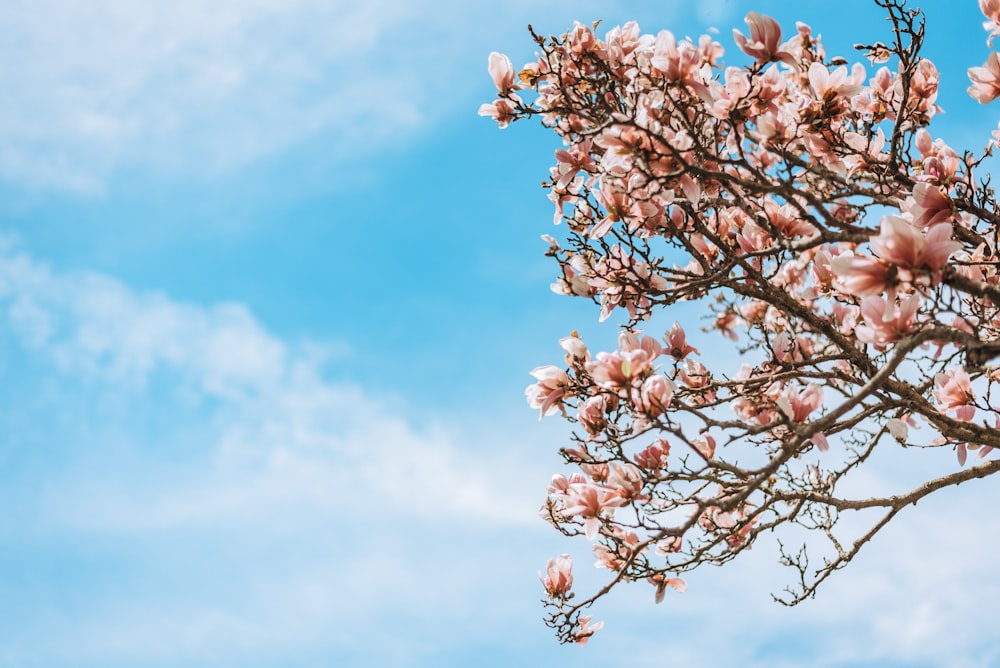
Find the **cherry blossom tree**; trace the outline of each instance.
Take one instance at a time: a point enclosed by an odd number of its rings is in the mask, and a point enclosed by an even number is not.
[[[560,532],[590,540],[598,565],[611,571],[606,585],[585,596],[574,595],[571,557],[553,558],[542,577],[550,624],[563,642],[585,642],[603,624],[584,612],[622,582],[647,582],[659,603],[668,590],[684,590],[682,575],[702,566],[728,563],[776,528],[798,526],[808,538],[800,548],[777,543],[781,562],[792,569],[793,581],[777,600],[791,606],[811,596],[904,508],[941,489],[1000,472],[1000,459],[987,457],[1000,443],[1000,369],[989,363],[1000,354],[1000,211],[983,164],[1000,141],[1000,128],[984,148],[958,152],[932,133],[939,79],[934,63],[920,56],[924,33],[923,16],[899,0],[875,0],[890,19],[889,42],[857,46],[870,64],[829,57],[810,27],[799,22],[787,40],[776,20],[753,12],[746,16],[749,35],[733,30],[738,65],[723,63],[724,47],[709,36],[680,40],[668,31],[648,36],[633,22],[598,36],[595,27],[578,24],[559,38],[536,35],[538,58],[517,71],[503,54],[491,53],[488,66],[499,96],[479,110],[501,126],[536,117],[563,140],[545,184],[565,238],[543,237],[560,269],[554,291],[595,301],[602,321],[621,312],[624,323],[616,350],[593,352],[576,333],[560,341],[566,364],[537,367],[526,398],[543,415],[559,415],[575,425],[571,443],[560,451],[571,471],[553,476],[541,514]],[[901,458],[929,448],[951,449],[958,460],[920,484],[891,495],[857,495],[843,482],[886,450]],[[703,305],[712,329],[740,353],[728,368],[725,355],[707,356],[691,345],[680,322],[664,333],[646,331],[653,316],[683,301]],[[994,52],[982,67],[969,68],[969,95],[984,104],[1000,96],[1000,61]],[[979,0],[990,40],[1000,33],[1000,0]]]

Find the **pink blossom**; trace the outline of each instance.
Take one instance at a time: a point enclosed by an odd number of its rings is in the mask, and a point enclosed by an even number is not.
[[[815,61],[810,66],[808,73],[810,85],[817,99],[829,102],[839,97],[844,98],[845,106],[848,98],[862,91],[864,87],[862,83],[864,79],[864,67],[857,62],[849,76],[846,66],[840,66],[831,71],[825,66]]]
[[[786,51],[780,51],[781,30],[777,20],[751,10],[744,19],[750,30],[750,35],[749,39],[738,30],[733,29],[733,37],[738,47],[748,55],[754,58],[760,63],[764,63],[777,60],[790,64],[795,64],[795,57]]]
[[[650,62],[652,66],[664,74],[669,81],[684,81],[691,84],[696,71],[701,63],[701,56],[694,44],[689,41],[685,40],[678,44],[674,35],[669,30],[662,30],[656,37]]]
[[[667,463],[667,459],[670,451],[670,444],[664,439],[660,438],[657,442],[647,447],[635,455],[635,461],[637,465],[644,469],[652,471],[660,470],[666,467]]]
[[[665,592],[668,587],[680,593],[686,592],[686,582],[680,578],[667,578],[662,574],[659,573],[646,579],[656,587],[655,601],[658,605],[664,598]]]
[[[739,338],[735,328],[742,324],[740,318],[732,310],[726,310],[718,314],[715,321],[714,326],[724,337],[736,342]]]
[[[490,52],[488,64],[488,70],[500,94],[504,95],[508,93],[513,89],[517,87],[516,76],[511,62],[507,56],[496,52]]]
[[[923,229],[939,223],[944,223],[951,219],[952,215],[951,200],[939,187],[926,183],[917,183],[913,189],[913,202],[908,210],[913,217],[913,226]]]
[[[578,409],[578,421],[592,437],[600,433],[607,424],[606,416],[606,412],[608,405],[607,399],[605,395],[598,395],[589,398],[581,404]]]
[[[982,104],[989,103],[1000,95],[1000,60],[997,53],[992,52],[983,66],[968,68],[968,75],[972,83],[967,92],[972,97]]]
[[[991,47],[992,39],[1000,34],[1000,0],[979,0],[979,6],[981,11],[988,20],[983,23],[984,30],[990,31],[987,41],[987,45]]]
[[[515,117],[515,108],[513,103],[508,99],[498,99],[491,103],[481,105],[478,111],[478,115],[483,116],[488,116],[497,122],[500,129],[508,127]],[[516,95],[509,96],[516,99]]]
[[[566,188],[580,171],[589,172],[594,172],[598,169],[591,155],[593,139],[588,138],[579,143],[572,146],[568,149],[557,149],[554,154],[558,164],[553,169],[553,178],[556,182],[556,188]]]
[[[635,407],[642,413],[651,417],[655,417],[666,411],[672,400],[675,388],[673,383],[663,375],[655,374],[645,380],[635,398]]]
[[[873,344],[877,349],[884,350],[887,344],[895,342],[916,330],[915,318],[921,304],[921,297],[915,293],[900,302],[896,301],[888,302],[881,296],[868,296],[862,300],[860,310],[864,323],[854,328],[859,341]]]
[[[670,331],[665,338],[667,345],[667,353],[677,360],[683,360],[689,353],[701,354],[697,349],[687,343],[686,334],[679,322],[675,322]]]
[[[641,348],[626,352],[598,353],[596,360],[586,363],[586,368],[595,382],[601,387],[607,389],[618,390],[629,386],[634,378],[640,376],[650,367],[651,359],[648,352]]]
[[[547,565],[545,575],[538,574],[549,597],[553,599],[564,599],[569,592],[573,584],[572,567],[572,557],[567,554],[563,554],[558,557],[549,561]]]
[[[933,392],[938,410],[943,413],[955,411],[956,420],[971,421],[974,417],[976,408],[972,403],[975,398],[971,385],[971,379],[963,368],[955,367],[935,376],[935,387]]]
[[[604,626],[604,622],[601,621],[591,624],[592,616],[586,615],[581,615],[579,619],[579,629],[575,632],[574,637],[578,645],[585,645],[593,634]]]
[[[647,355],[649,360],[653,360],[662,354],[662,348],[658,341],[654,338],[649,336],[641,336],[641,331],[622,331],[619,335],[618,339],[619,349],[623,352],[632,352],[636,350],[643,350]]]
[[[600,527],[600,516],[602,512],[622,506],[625,502],[618,494],[612,491],[589,484],[572,485],[566,496],[566,506],[563,512],[568,516],[579,516],[584,519],[585,536],[592,541],[598,534]]]
[[[696,438],[691,440],[692,447],[702,456],[707,460],[712,459],[714,456],[716,448],[716,442],[713,436],[709,434],[705,434],[705,439],[699,439]]]
[[[809,415],[822,405],[823,395],[822,388],[818,385],[810,383],[802,390],[792,385],[786,385],[776,401],[778,408],[792,421],[798,423],[804,423]]]
[[[594,567],[618,571],[626,565],[628,559],[632,557],[634,550],[639,545],[639,538],[635,532],[616,529],[615,534],[614,550],[603,544],[594,544],[593,549],[594,554],[598,559]]]
[[[631,463],[619,463],[613,462],[609,465],[609,473],[607,477],[607,484],[621,499],[626,501],[639,498],[644,485],[643,475],[640,469]]]
[[[867,255],[858,255],[848,252],[835,256],[830,262],[830,267],[836,275],[836,281],[839,287],[850,294],[858,296],[876,295],[882,293],[889,285],[889,266],[878,259]]]
[[[963,246],[960,242],[952,241],[953,228],[951,224],[945,223],[934,225],[927,230],[926,235],[900,216],[888,215],[883,217],[879,235],[871,239],[871,248],[884,260],[905,269],[928,269],[936,271],[942,268],[952,253]]]
[[[560,346],[566,353],[567,361],[572,364],[575,361],[587,361],[591,358],[587,347],[581,339],[575,334],[558,340]]]
[[[536,367],[529,373],[539,381],[534,385],[529,386],[525,391],[529,406],[540,410],[540,417],[556,413],[562,405],[563,399],[569,387],[570,380],[565,371],[554,366],[548,365]]]
[[[572,485],[582,484],[586,483],[586,479],[581,473],[572,473],[569,478],[561,474],[554,474],[547,489],[549,494],[557,496],[564,495],[569,491]]]

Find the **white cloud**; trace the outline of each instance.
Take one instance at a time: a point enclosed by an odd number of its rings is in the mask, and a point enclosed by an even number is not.
[[[183,492],[132,488],[122,491],[146,497],[140,506],[107,502],[120,522],[166,524],[247,511],[251,504],[265,505],[283,499],[299,499],[333,510],[350,497],[383,510],[425,517],[469,517],[505,524],[527,519],[509,511],[509,500],[481,461],[484,453],[475,453],[476,461],[456,447],[460,437],[427,419],[427,427],[414,427],[396,407],[351,385],[324,380],[322,346],[289,344],[268,333],[242,305],[229,303],[206,307],[176,302],[161,293],[136,293],[108,276],[85,273],[61,275],[10,246],[0,254],[0,294],[9,320],[28,345],[51,358],[63,373],[91,379],[100,392],[100,386],[125,387],[141,394],[160,375],[195,399],[217,402],[213,415],[217,441],[203,445],[216,453],[216,470]],[[98,512],[89,521],[103,522],[109,517]],[[75,508],[83,516],[93,509]]]
[[[208,3],[192,0],[99,0],[82,4],[68,0],[7,1],[0,9],[0,58],[9,65],[0,71],[0,86],[7,102],[0,109],[0,178],[35,188],[101,193],[116,170],[135,166],[173,175],[213,176],[308,140],[348,162],[394,143],[405,142],[457,108],[471,120],[481,100],[469,95],[489,95],[486,56],[492,49],[512,49],[526,57],[534,50],[524,27],[529,22],[565,30],[573,19],[588,21],[623,12],[613,4],[578,0],[562,0],[545,4],[521,0],[492,5],[457,1],[349,0],[226,0]],[[664,22],[679,14],[677,9],[658,8],[656,15]],[[706,16],[718,17],[720,5],[712,5]]]
[[[262,156],[325,130],[335,130],[343,143],[353,146],[387,136],[402,136],[422,121],[432,88],[426,85],[427,50],[415,38],[403,44],[411,23],[420,19],[417,5],[386,0],[363,2],[275,1],[171,2],[107,0],[82,4],[60,0],[6,3],[0,10],[0,31],[5,37],[0,53],[9,66],[0,71],[0,85],[9,101],[0,113],[5,131],[0,146],[0,174],[25,185],[100,192],[108,175],[121,164],[137,163],[172,170],[211,174]]]
[[[466,534],[545,532],[535,513],[538,491],[517,474],[525,452],[516,448],[490,451],[430,416],[415,420],[401,404],[367,394],[363,388],[325,378],[339,347],[289,342],[275,337],[238,303],[203,307],[156,293],[137,293],[107,275],[57,272],[8,243],[0,251],[0,323],[9,323],[20,346],[7,346],[6,357],[29,354],[49,394],[16,398],[5,408],[27,414],[42,447],[4,462],[0,498],[24,510],[0,523],[0,543],[30,552],[41,539],[65,560],[67,574],[79,567],[71,556],[110,542],[105,558],[136,591],[124,596],[114,587],[93,592],[84,615],[55,610],[35,611],[37,624],[57,628],[63,648],[44,649],[27,613],[0,635],[14,659],[59,665],[203,659],[207,656],[292,656],[311,647],[362,646],[379,627],[378,616],[423,607],[427,613],[412,623],[414,637],[454,615],[483,588],[474,563],[453,563]],[[18,596],[16,583],[0,586],[8,601]],[[42,476],[33,479],[34,462],[45,463]],[[69,414],[69,420],[48,420],[50,413]],[[489,548],[462,547],[467,556]],[[71,577],[70,589],[88,586]],[[444,650],[439,639],[427,651]]]

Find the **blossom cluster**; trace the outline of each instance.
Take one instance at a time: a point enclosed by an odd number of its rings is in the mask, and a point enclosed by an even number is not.
[[[553,477],[542,513],[559,531],[591,540],[598,566],[615,572],[615,581],[647,581],[660,602],[666,589],[684,590],[682,574],[706,563],[724,563],[751,546],[759,534],[790,521],[832,536],[838,509],[880,505],[835,497],[836,484],[882,446],[951,446],[964,467],[968,449],[985,455],[1000,444],[1000,407],[989,400],[1000,373],[983,364],[1000,336],[999,217],[993,195],[975,176],[985,155],[955,151],[929,128],[938,112],[939,73],[932,62],[919,56],[924,27],[901,0],[886,0],[895,42],[862,47],[874,68],[828,56],[817,34],[800,22],[787,40],[775,19],[752,12],[746,17],[749,35],[732,32],[742,65],[727,65],[724,46],[710,36],[679,39],[669,31],[643,35],[635,22],[611,29],[602,37],[582,23],[560,37],[537,37],[539,57],[517,70],[506,56],[491,53],[488,67],[499,96],[479,110],[501,126],[535,116],[563,140],[545,184],[555,208],[555,223],[566,225],[565,239],[543,236],[561,269],[552,290],[596,301],[602,322],[619,314],[625,323],[615,351],[593,352],[576,334],[560,341],[566,365],[537,367],[525,396],[541,416],[560,414],[579,428],[562,456],[578,470]],[[732,342],[741,355],[733,367],[725,355],[704,358],[678,322],[660,337],[647,335],[654,314],[687,302],[707,310],[711,329]],[[551,563],[543,580],[553,612],[548,621],[565,641],[586,641],[598,627],[580,613],[602,594],[571,603],[568,559]],[[970,95],[984,104],[1000,96],[1000,62],[994,53],[983,67],[970,69]],[[1000,0],[980,0],[990,38],[1000,34]],[[854,555],[841,552],[810,584],[805,576],[796,602]],[[798,568],[797,557],[783,554],[783,561]]]

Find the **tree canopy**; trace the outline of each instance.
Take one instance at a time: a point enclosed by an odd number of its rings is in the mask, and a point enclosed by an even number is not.
[[[626,322],[615,350],[595,352],[576,334],[560,340],[566,363],[537,367],[526,398],[543,415],[561,415],[575,426],[572,442],[560,451],[572,470],[553,476],[541,514],[560,532],[589,539],[599,564],[612,572],[605,587],[586,595],[575,595],[570,556],[553,558],[542,575],[550,624],[563,642],[584,642],[602,625],[586,612],[619,583],[647,581],[658,603],[669,589],[684,590],[683,574],[704,565],[727,563],[781,524],[797,524],[813,537],[800,547],[779,546],[780,561],[792,569],[792,582],[778,600],[791,606],[811,596],[904,508],[941,489],[1000,471],[1000,460],[987,457],[1000,443],[1000,370],[990,362],[1000,354],[1000,286],[998,282],[1000,211],[983,162],[1000,143],[1000,128],[975,150],[955,150],[932,132],[940,74],[920,53],[925,34],[923,16],[900,0],[875,0],[889,16],[888,41],[857,46],[869,64],[829,56],[810,27],[800,22],[787,39],[775,19],[752,12],[745,17],[749,35],[732,31],[745,66],[724,65],[724,47],[708,34],[695,41],[670,33],[643,34],[634,22],[597,35],[597,26],[577,25],[557,38],[534,34],[539,58],[517,71],[501,53],[490,54],[489,69],[499,97],[479,110],[501,126],[536,118],[564,141],[545,182],[563,238],[545,237],[559,271],[554,291],[595,301],[602,321],[621,311]],[[919,447],[953,449],[957,464],[911,489],[888,495],[861,494],[843,482],[883,450],[901,458]],[[733,368],[691,346],[682,322],[662,334],[643,330],[650,317],[684,301],[705,305],[714,330],[738,349],[740,362]],[[969,95],[984,104],[1000,96],[1000,61],[994,52],[983,66],[969,68]],[[1000,0],[980,0],[989,40],[1000,33]],[[865,525],[840,521],[850,512],[865,518]]]

